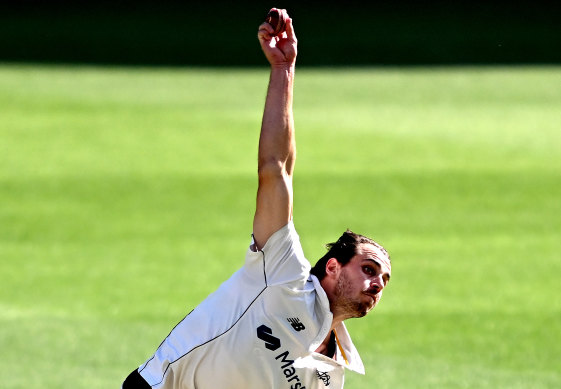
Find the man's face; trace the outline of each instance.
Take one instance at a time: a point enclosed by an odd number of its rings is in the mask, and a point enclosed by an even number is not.
[[[345,265],[341,269],[334,293],[338,310],[350,318],[353,317],[364,317],[381,299],[383,290],[389,281],[391,273],[391,265],[389,259],[376,246],[369,244],[361,244],[358,248],[358,253]]]

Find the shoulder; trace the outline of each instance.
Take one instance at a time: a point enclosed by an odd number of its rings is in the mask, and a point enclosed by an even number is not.
[[[297,282],[305,282],[309,275],[310,265],[304,254],[299,237],[292,220],[284,226],[271,235],[261,250],[255,251],[251,247],[248,252],[247,261],[259,260],[263,267],[269,285],[274,284]]]
[[[272,234],[263,247],[261,251],[265,252],[265,253],[273,251],[280,246],[289,246],[295,244],[300,244],[299,236],[295,228],[293,221],[291,220],[284,226]]]

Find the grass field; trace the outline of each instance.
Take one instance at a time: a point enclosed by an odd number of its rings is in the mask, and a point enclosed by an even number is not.
[[[346,388],[561,388],[561,303],[558,282],[561,266],[561,67],[460,68],[304,69],[297,72],[295,106],[299,158],[295,177],[295,222],[308,257],[312,262],[324,252],[322,247],[348,227],[379,239],[392,253],[394,275],[381,304],[369,317],[347,323],[366,364],[367,377],[348,374]],[[258,133],[268,75],[266,70],[229,70],[60,67],[0,65],[0,350],[1,388],[117,388],[128,373],[147,358],[179,320],[241,265],[250,234],[256,186],[256,153]]]

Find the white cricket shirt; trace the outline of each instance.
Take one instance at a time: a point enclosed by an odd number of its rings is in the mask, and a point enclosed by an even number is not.
[[[304,256],[297,232],[291,222],[271,236],[261,251],[255,252],[248,248],[244,266],[210,295],[175,327],[150,359],[140,366],[139,373],[155,389],[207,389],[226,388],[253,389],[286,389],[343,388],[345,367],[364,375],[364,367],[344,325],[340,324],[336,330],[339,340],[335,359],[314,352],[328,335],[332,321],[328,298],[316,277],[310,274],[310,265]]]

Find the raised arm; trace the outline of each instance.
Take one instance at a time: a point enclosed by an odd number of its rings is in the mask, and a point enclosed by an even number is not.
[[[292,110],[293,96],[293,87],[297,49],[297,42],[292,25],[292,21],[289,17],[286,22],[286,31],[276,37],[272,35],[274,31],[270,24],[264,23],[259,27],[258,38],[264,53],[271,66],[271,70],[260,135],[258,157],[258,172],[259,182],[256,209],[253,225],[254,240],[259,250],[263,247],[272,234],[292,220],[293,199],[292,180],[296,150],[295,146],[293,114]]]

